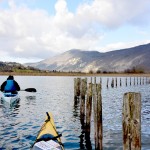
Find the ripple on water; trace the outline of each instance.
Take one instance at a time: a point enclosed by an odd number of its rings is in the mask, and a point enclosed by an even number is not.
[[[62,133],[62,141],[64,144],[66,150],[77,149],[94,149],[94,122],[93,115],[92,113],[91,128],[91,136],[85,135],[84,129],[80,121],[80,103],[74,103],[74,99],[73,82],[74,77],[25,77],[21,77],[17,76],[17,80],[19,81],[23,88],[31,87],[31,85],[37,89],[37,93],[20,92],[20,96],[21,98],[18,104],[12,107],[0,104],[0,149],[8,149],[28,150],[34,142],[39,131],[44,121],[46,116],[46,112],[52,112],[54,119],[56,127],[59,133]],[[123,94],[130,91],[141,92],[142,96],[142,129],[142,150],[148,150],[150,143],[150,95],[149,93],[150,89],[149,85],[135,86],[125,86],[123,82],[121,87],[116,87],[112,89],[110,86],[107,90],[106,86],[107,78],[103,77],[102,80],[102,91],[103,113],[103,146],[105,150],[122,150],[122,112]],[[123,80],[126,78],[122,78]]]

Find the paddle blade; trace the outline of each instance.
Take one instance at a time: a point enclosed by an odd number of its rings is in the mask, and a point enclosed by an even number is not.
[[[34,88],[28,88],[26,89],[25,90],[25,91],[30,92],[36,92],[36,89]]]

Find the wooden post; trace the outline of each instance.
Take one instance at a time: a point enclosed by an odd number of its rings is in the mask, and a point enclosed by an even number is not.
[[[141,84],[141,76],[140,78],[140,86]]]
[[[75,105],[78,103],[80,94],[80,83],[81,85],[80,80],[82,79],[78,78],[74,78],[74,101]]]
[[[85,97],[87,89],[87,79],[82,79],[81,82],[81,97],[80,110],[80,118],[84,123],[85,111]]]
[[[96,88],[97,84],[96,86],[96,80],[93,85],[93,103],[94,117],[94,126],[95,134],[94,132],[95,144],[95,148],[98,144],[97,137],[98,133],[97,132],[97,97]]]
[[[148,77],[148,84],[150,84],[150,79]]]
[[[77,92],[77,96],[80,96],[80,90],[81,82],[81,78],[77,78],[77,83],[76,88]]]
[[[122,86],[121,79],[120,77],[120,86]]]
[[[109,78],[107,78],[107,87],[108,89],[109,79]]]
[[[112,78],[111,88],[112,87],[113,89],[114,85],[114,78]]]
[[[126,87],[127,85],[127,76],[126,78]]]
[[[131,85],[131,76],[130,78],[130,87]]]
[[[117,79],[116,77],[116,83],[115,81],[116,84],[116,88],[117,86]]]
[[[78,99],[77,98],[77,89],[76,91],[77,87],[77,80],[78,79],[74,78],[74,100]]]
[[[91,79],[91,83],[89,83],[88,90],[87,89],[87,94],[86,109],[86,121],[85,136],[85,140],[86,146],[85,144],[86,148],[86,149],[90,149],[91,150],[92,148],[92,146],[90,138],[90,132],[91,124],[90,125],[91,121],[92,105],[92,84],[93,86],[92,81],[92,76]]]
[[[95,137],[95,149],[98,150],[102,150],[102,136],[103,138],[102,131],[102,105],[101,90],[101,84],[96,84],[96,78],[95,81],[93,85],[93,103],[94,117],[94,121]]]
[[[102,145],[103,147],[102,141],[103,137],[102,122],[102,104],[101,89],[101,84],[97,84],[97,135],[98,145],[96,147],[97,150],[102,150]]]
[[[100,84],[102,84],[102,78],[100,78]]]
[[[77,103],[78,97],[78,92],[77,87],[78,89],[77,84],[77,78],[74,78],[74,97],[75,103]]]
[[[147,78],[147,76],[145,80],[147,81],[145,81],[147,85],[148,83]]]
[[[87,89],[87,78],[83,79],[81,81],[81,97],[85,98],[86,93]]]
[[[135,76],[134,78],[134,86],[135,84]]]
[[[123,103],[122,121],[123,129],[123,150],[141,150],[141,94],[139,93],[129,92],[124,94]]]
[[[86,108],[86,132],[89,132],[90,134],[90,123],[91,119],[92,105],[92,83],[89,83],[87,94]]]

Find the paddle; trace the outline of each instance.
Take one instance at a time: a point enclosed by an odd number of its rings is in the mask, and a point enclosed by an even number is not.
[[[36,92],[36,89],[34,88],[26,88],[28,89],[21,90],[19,91],[23,91],[32,92]],[[1,88],[0,90],[1,92]]]
[[[28,89],[21,90],[19,91],[23,91],[32,92],[36,92],[36,89],[34,88],[26,88]]]

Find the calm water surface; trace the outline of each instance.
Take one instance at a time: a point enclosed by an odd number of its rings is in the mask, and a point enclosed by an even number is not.
[[[20,84],[22,90],[24,89],[32,87],[37,89],[37,93],[33,93],[22,91],[19,92],[21,98],[18,104],[12,107],[5,106],[4,104],[0,103],[0,150],[6,149],[7,150],[28,150],[34,142],[42,124],[46,116],[46,112],[52,112],[56,126],[58,132],[62,133],[62,141],[66,150],[75,149],[73,150],[88,149],[94,149],[94,127],[93,116],[91,122],[91,134],[89,138],[85,138],[84,131],[82,128],[80,121],[80,114],[79,105],[74,105],[74,77],[60,77],[38,76],[15,76],[16,81]],[[111,88],[106,89],[106,83],[107,77],[102,77],[102,90],[103,112],[103,150],[122,150],[122,112],[123,94],[126,92],[140,92],[142,96],[142,114],[141,118],[142,124],[142,150],[150,150],[150,84],[133,85],[133,80],[131,87],[129,84],[126,86],[124,77],[122,77],[122,86]],[[6,81],[7,76],[0,76],[0,85],[5,79]],[[98,83],[100,79],[98,76],[97,81]],[[90,81],[90,78],[87,79]],[[117,79],[120,81],[120,78]]]

